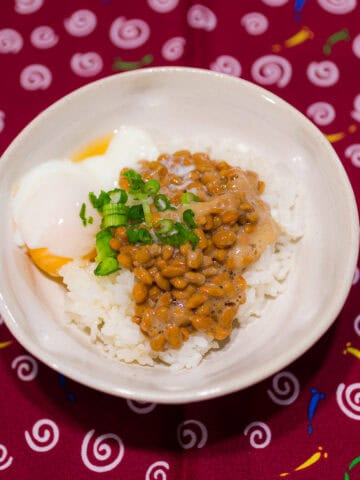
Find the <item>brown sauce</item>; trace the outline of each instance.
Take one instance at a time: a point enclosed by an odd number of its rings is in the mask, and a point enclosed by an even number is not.
[[[192,209],[197,227],[193,230],[200,240],[195,249],[188,243],[179,247],[156,244],[139,246],[129,245],[123,227],[116,230],[112,247],[120,251],[118,257],[120,265],[133,271],[136,277],[133,296],[136,305],[133,320],[150,339],[151,347],[155,350],[165,350],[169,348],[179,348],[194,332],[203,331],[218,341],[225,339],[231,334],[234,320],[240,307],[246,300],[246,282],[242,276],[244,269],[259,259],[267,246],[275,242],[281,230],[271,216],[269,206],[260,198],[265,186],[255,173],[232,167],[225,162],[211,160],[206,153],[193,153],[183,150],[172,155],[162,154],[156,162],[142,161],[140,172],[144,179],[157,179],[161,185],[161,190],[178,209],[159,212],[152,208],[153,224],[162,219],[169,219],[181,222],[184,210]],[[181,204],[182,193],[192,191],[201,200],[185,205]],[[126,188],[122,178],[119,185]]]

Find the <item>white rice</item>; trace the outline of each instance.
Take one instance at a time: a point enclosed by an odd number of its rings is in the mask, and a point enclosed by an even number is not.
[[[131,320],[133,313],[133,303],[131,299],[131,293],[134,281],[133,274],[125,269],[106,277],[98,277],[93,274],[94,265],[84,261],[75,261],[65,265],[60,271],[68,291],[65,296],[65,308],[68,323],[83,331],[92,343],[99,347],[104,354],[118,361],[131,362],[152,366],[160,360],[175,369],[192,368],[198,365],[209,350],[219,348],[219,343],[203,333],[194,334],[179,350],[170,349],[165,352],[155,352],[151,350],[149,340]],[[297,212],[300,201],[298,186],[290,173],[276,170],[276,176],[268,165],[259,159],[247,157],[241,164],[242,168],[255,170],[266,183],[266,192],[262,197],[271,207],[272,214],[282,228],[282,233],[275,245],[267,247],[261,258],[244,273],[248,286],[246,303],[241,306],[239,313],[240,326],[245,325],[254,318],[260,317],[266,303],[274,299],[284,292],[288,275],[293,265],[297,242],[303,233],[304,227],[300,219],[305,217]]]

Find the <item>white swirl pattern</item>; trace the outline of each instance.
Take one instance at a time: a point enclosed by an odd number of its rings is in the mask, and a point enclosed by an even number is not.
[[[137,401],[127,400],[127,404],[130,409],[134,412],[138,414],[147,414],[151,412],[156,408],[156,404],[147,402]]]
[[[128,20],[124,17],[117,17],[111,25],[109,33],[111,42],[117,47],[125,49],[134,49],[143,45],[150,37],[150,27],[146,22],[140,19],[132,19]]]
[[[145,479],[146,480],[166,480],[167,478],[167,472],[166,472],[170,467],[168,463],[164,461],[157,461],[150,465],[146,472]]]
[[[279,405],[289,405],[293,403],[298,397],[300,392],[300,384],[296,376],[290,372],[286,371],[282,371],[275,375],[272,380],[272,390],[268,388],[267,392],[269,396],[273,402]]]
[[[46,66],[39,64],[33,64],[28,66],[23,69],[20,75],[20,83],[22,87],[26,90],[34,91],[35,90],[44,90],[48,88],[52,82],[52,75],[50,70]]]
[[[354,39],[352,43],[352,50],[354,54],[357,58],[360,58],[360,34],[354,38]]]
[[[360,420],[360,383],[354,383],[346,387],[344,383],[338,385],[336,393],[336,398],[338,405],[343,413],[353,420]]]
[[[58,42],[59,38],[51,27],[47,26],[39,26],[33,30],[30,36],[30,40],[33,46],[40,49],[46,49],[54,47]]]
[[[354,330],[357,335],[360,336],[360,313],[354,320]]]
[[[55,422],[51,420],[47,419],[42,419],[37,421],[34,425],[32,429],[31,434],[27,431],[24,432],[25,438],[28,445],[33,451],[40,452],[45,452],[49,451],[55,447],[58,442],[59,438],[59,429]]]
[[[71,68],[73,72],[77,75],[81,77],[91,77],[96,75],[100,73],[103,67],[103,61],[100,55],[95,52],[88,52],[83,54],[79,53],[74,54],[71,58],[70,63]]]
[[[10,28],[0,29],[0,53],[5,54],[11,53],[16,54],[22,49],[23,45],[23,38],[19,32]]]
[[[336,116],[336,112],[333,106],[326,102],[317,102],[310,105],[307,109],[307,114],[317,125],[322,126],[328,125],[333,122]]]
[[[244,429],[244,433],[246,436],[250,433],[249,440],[250,444],[253,448],[260,449],[267,447],[270,443],[272,437],[270,428],[263,422],[256,421],[251,423]]]
[[[360,144],[353,144],[348,147],[345,151],[345,156],[350,159],[352,163],[355,167],[360,168]]]
[[[210,65],[210,69],[217,72],[235,76],[240,77],[242,70],[241,65],[237,59],[231,56],[227,55],[221,55]]]
[[[23,15],[31,14],[37,11],[43,6],[44,2],[44,0],[16,0],[15,3],[15,11],[20,14],[25,14]]]
[[[81,457],[84,464],[89,470],[99,473],[111,471],[120,463],[123,458],[125,449],[122,441],[116,434],[110,433],[98,436],[95,440],[92,447],[92,455],[97,462],[101,463],[101,465],[96,465],[89,459],[88,450],[89,444],[96,430],[90,430],[84,437],[81,448]],[[115,441],[118,452],[114,455],[112,447],[109,443],[104,443],[112,440]]]
[[[360,122],[360,94],[359,94],[355,97],[353,107],[354,105],[354,109],[351,113],[352,118],[357,121]]]
[[[159,13],[167,13],[173,10],[178,6],[179,0],[146,0],[148,1],[148,5],[155,11]]]
[[[193,28],[198,29],[202,29],[209,32],[215,29],[217,24],[217,18],[213,11],[207,7],[199,4],[194,4],[189,10],[187,16],[187,20],[189,25]]]
[[[64,26],[67,32],[71,35],[77,37],[84,37],[90,34],[95,30],[97,23],[97,16],[91,11],[87,9],[81,9],[76,11],[68,18],[64,19]]]
[[[249,35],[260,35],[264,33],[268,29],[269,23],[268,19],[262,14],[258,12],[251,12],[244,15],[241,20],[241,24]]]
[[[203,423],[199,421],[195,420],[188,420],[183,422],[178,426],[177,433],[178,442],[183,449],[190,449],[195,447],[200,448],[204,447],[206,443],[208,438],[208,434],[207,429]],[[200,432],[200,436],[196,435],[198,430]]]
[[[340,74],[337,66],[334,62],[330,61],[323,61],[321,62],[312,62],[308,65],[307,70],[307,76],[310,81],[315,85],[321,87],[329,87],[334,85],[338,82]]]
[[[163,46],[161,52],[164,59],[168,61],[175,61],[179,59],[183,56],[186,41],[184,37],[173,37],[166,41]]]
[[[262,85],[276,85],[280,88],[283,88],[287,86],[291,79],[292,73],[292,67],[289,61],[283,57],[276,55],[266,55],[256,60],[252,66],[251,71],[252,76],[255,81]]]
[[[355,9],[357,5],[357,0],[318,0],[318,4],[326,11],[332,14],[341,15],[349,13]]]
[[[31,381],[35,379],[38,373],[38,364],[36,360],[32,357],[28,355],[20,355],[13,360],[11,364],[11,368],[16,370],[17,375],[19,379],[26,382]]]
[[[5,116],[6,116],[4,111],[0,111],[0,133],[4,130],[5,126]],[[0,318],[0,326],[3,322],[3,321],[1,317]]]
[[[4,445],[0,444],[0,471],[4,470],[10,467],[13,461],[13,457],[9,455],[7,449]]]
[[[273,7],[279,7],[284,5],[289,1],[287,0],[261,0],[267,5]]]

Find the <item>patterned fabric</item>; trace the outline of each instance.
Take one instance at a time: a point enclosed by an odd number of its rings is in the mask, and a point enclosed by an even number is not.
[[[284,371],[249,389],[221,398],[196,404],[167,406],[128,401],[102,394],[77,384],[52,371],[30,356],[13,338],[2,321],[0,325],[0,477],[9,480],[91,478],[124,479],[279,479],[288,477],[295,480],[336,479],[354,480],[360,476],[360,282],[357,268],[349,297],[336,323],[314,347]],[[318,125],[338,152],[360,201],[360,0],[198,0],[135,0],[124,2],[113,0],[2,0],[0,8],[0,153],[4,150],[24,126],[38,113],[60,97],[90,81],[121,71],[155,65],[183,65],[207,68],[244,78],[267,88],[291,103]]]

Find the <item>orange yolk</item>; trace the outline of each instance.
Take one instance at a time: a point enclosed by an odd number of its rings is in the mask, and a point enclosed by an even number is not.
[[[54,277],[58,277],[60,276],[58,272],[64,265],[73,260],[70,258],[62,257],[54,255],[49,252],[47,248],[37,248],[35,249],[28,249],[28,253],[35,265],[40,269],[49,275]]]
[[[113,134],[110,134],[99,138],[89,143],[84,147],[80,149],[72,155],[71,160],[74,162],[80,162],[89,157],[105,154],[110,142],[113,138]]]

